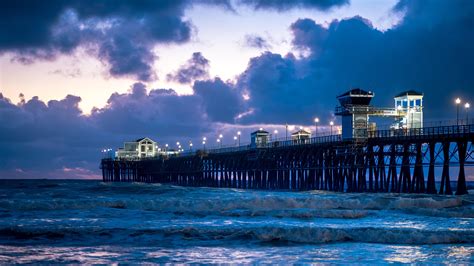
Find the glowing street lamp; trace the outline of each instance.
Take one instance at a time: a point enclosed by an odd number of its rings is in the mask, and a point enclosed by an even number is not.
[[[278,129],[277,131],[276,129],[274,130],[275,140],[277,140]]]
[[[333,134],[333,130],[334,122],[332,121],[330,121],[330,125],[331,135]]]
[[[459,105],[461,104],[461,100],[460,98],[456,98],[455,102],[457,110],[457,118],[456,120],[458,126],[459,124]]]
[[[222,143],[220,138],[218,138],[217,141],[220,145],[220,147],[222,147]]]
[[[238,137],[236,136],[233,137],[235,144],[236,145],[237,145],[237,141]]]
[[[206,142],[205,140],[202,141],[203,149],[204,150],[205,150],[205,146]]]
[[[466,125],[470,124],[469,123],[468,117],[470,105],[471,104],[467,102],[466,104],[465,102],[464,108],[465,106],[466,118]]]
[[[239,131],[237,132],[238,140],[238,146],[240,146],[240,141],[241,131]]]
[[[319,118],[315,117],[317,118],[314,118],[315,128],[315,136],[316,136],[318,132],[318,128]]]

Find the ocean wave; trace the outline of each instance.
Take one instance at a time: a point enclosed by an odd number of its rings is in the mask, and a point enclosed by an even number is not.
[[[472,204],[461,197],[453,197],[429,196],[419,197],[399,196],[365,195],[347,196],[342,194],[335,196],[328,196],[308,195],[302,197],[281,196],[274,194],[270,196],[240,197],[235,196],[219,198],[179,197],[174,197],[147,196],[123,198],[104,197],[68,199],[62,198],[30,199],[0,199],[0,209],[15,211],[42,210],[40,211],[56,210],[91,209],[99,207],[107,208],[126,209],[189,213],[208,212],[239,215],[238,211],[252,215],[258,215],[265,212],[271,213],[272,211],[278,215],[287,215],[283,212],[294,210],[295,215],[299,215],[296,210],[309,210],[309,216],[321,217],[325,215],[320,210],[418,210],[422,209],[445,210],[449,209],[453,211],[457,208]],[[468,207],[466,215],[474,215],[474,210]],[[341,212],[343,216],[352,216],[351,212]],[[359,213],[354,215],[359,216]]]
[[[441,244],[464,243],[474,243],[474,230],[429,230],[406,228],[380,228],[370,227],[348,228],[314,227],[287,227],[265,226],[263,227],[244,228],[226,227],[172,227],[160,229],[131,229],[115,228],[111,229],[82,227],[74,228],[35,228],[13,227],[0,229],[0,242],[18,241],[37,242],[44,242],[61,240],[63,242],[72,242],[77,241],[82,243],[86,241],[91,244],[95,242],[102,243],[118,243],[123,244],[127,243],[158,244],[166,243],[185,244],[194,241],[236,241],[240,240],[262,242],[283,242],[306,244],[314,244],[340,242],[350,242],[396,244]]]

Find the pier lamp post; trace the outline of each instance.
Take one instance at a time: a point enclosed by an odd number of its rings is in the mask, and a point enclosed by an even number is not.
[[[193,144],[190,140],[189,144],[189,148],[191,152],[192,150]]]
[[[330,121],[330,130],[331,136],[333,134],[333,130],[334,122],[332,121]]]
[[[317,118],[314,118],[315,128],[315,136],[317,136],[318,130],[318,128],[319,118],[315,117]]]
[[[202,143],[203,147],[203,149],[204,151],[206,147],[205,146],[207,139],[206,137],[203,137]]]
[[[275,129],[274,131],[275,139],[274,137],[275,141],[279,138],[277,138],[278,132],[279,131]]]
[[[288,138],[288,125],[286,122],[285,127],[285,140],[289,139]]]
[[[464,108],[465,106],[466,118],[466,125],[470,124],[469,123],[469,119],[468,121],[469,118],[468,115],[469,113],[470,103],[465,103]]]
[[[218,138],[217,141],[220,145],[218,146],[222,147],[222,143],[220,138]]]
[[[219,141],[222,148],[223,138],[223,134],[219,134]]]
[[[410,118],[410,129],[413,129],[414,124],[413,121],[413,116],[415,112],[415,111],[414,109],[410,109],[410,110],[409,112],[411,117]]]
[[[169,145],[167,144],[165,144],[165,154],[167,152],[168,148]]]
[[[456,118],[457,116],[456,122],[458,126],[459,124],[459,105],[461,104],[461,100],[460,98],[456,98],[455,102],[457,110],[457,114]]]
[[[241,131],[239,131],[237,132],[238,140],[238,146],[240,146],[240,141]]]
[[[237,136],[235,136],[233,137],[235,145],[237,145],[237,138],[238,140]]]

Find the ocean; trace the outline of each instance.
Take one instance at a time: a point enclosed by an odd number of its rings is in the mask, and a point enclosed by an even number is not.
[[[186,187],[155,184],[125,183],[105,183],[98,181],[56,180],[0,180],[0,264],[25,263],[39,264],[85,263],[90,264],[131,263],[229,263],[252,264],[260,263],[297,264],[326,263],[336,264],[355,263],[415,263],[438,264],[474,264],[474,190],[463,196],[369,193],[338,193],[318,191],[295,192]]]

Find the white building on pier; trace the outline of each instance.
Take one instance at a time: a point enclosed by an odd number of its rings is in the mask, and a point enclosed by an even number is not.
[[[116,158],[121,159],[134,159],[150,157],[154,157],[158,155],[159,150],[158,146],[156,142],[147,137],[145,137],[129,142],[125,142],[123,148],[119,148],[116,152]]]

